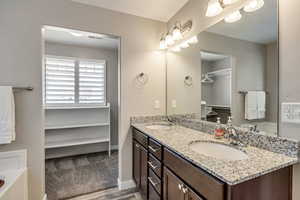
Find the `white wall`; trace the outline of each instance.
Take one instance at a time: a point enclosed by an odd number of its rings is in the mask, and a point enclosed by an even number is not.
[[[131,136],[129,130],[129,120],[132,115],[153,115],[165,113],[165,64],[164,55],[156,51],[161,34],[166,28],[166,24],[156,21],[150,20],[75,3],[68,0],[28,0],[24,1],[14,0],[0,0],[0,53],[1,57],[0,78],[0,85],[32,85],[35,91],[16,93],[17,141],[12,144],[0,146],[0,151],[5,151],[25,148],[28,149],[28,156],[30,200],[41,200],[44,193],[44,149],[42,95],[42,40],[41,29],[43,25],[58,26],[92,32],[111,34],[121,36],[121,70],[120,77],[121,93],[120,97],[121,105],[119,144],[120,154],[120,181],[127,181],[132,179],[132,166],[131,161],[132,155]],[[142,88],[137,88],[134,83],[135,76],[142,71],[150,76],[149,84]],[[161,109],[153,109],[153,100],[159,100],[161,104]]]

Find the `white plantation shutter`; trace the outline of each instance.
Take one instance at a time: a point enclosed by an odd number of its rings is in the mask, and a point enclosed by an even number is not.
[[[46,87],[45,98],[46,104],[70,104],[75,103],[75,60],[69,59],[64,59],[48,57],[47,56],[46,61],[45,87]]]
[[[82,104],[101,104],[105,105],[106,103],[106,79],[105,81],[106,68],[105,61],[88,61],[80,60],[79,63],[79,103]]]

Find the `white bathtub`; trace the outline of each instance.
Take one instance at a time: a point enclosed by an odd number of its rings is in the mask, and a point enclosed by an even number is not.
[[[22,150],[21,151],[5,152],[0,152],[0,178],[4,177],[5,183],[0,189],[0,200],[28,200],[28,183],[26,163],[26,151]]]

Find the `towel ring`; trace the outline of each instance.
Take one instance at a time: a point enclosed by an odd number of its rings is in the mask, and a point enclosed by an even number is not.
[[[188,75],[189,76],[185,76],[184,81],[185,85],[190,86],[194,85],[193,84],[193,81],[192,76]]]

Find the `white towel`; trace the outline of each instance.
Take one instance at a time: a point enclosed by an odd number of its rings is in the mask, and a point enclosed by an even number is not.
[[[266,98],[266,93],[263,91],[248,91],[245,98],[245,119],[250,120],[260,119],[264,119],[265,118],[266,108],[265,110]]]
[[[6,144],[10,143],[15,140],[16,135],[15,132],[15,108],[14,99],[13,88],[10,86],[0,86],[0,144]]]

